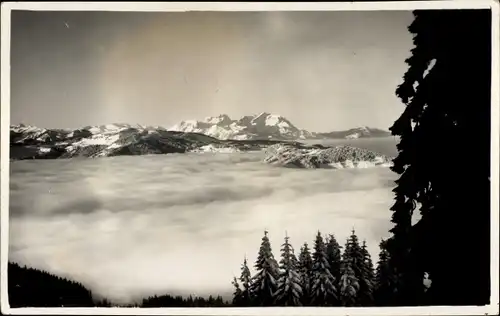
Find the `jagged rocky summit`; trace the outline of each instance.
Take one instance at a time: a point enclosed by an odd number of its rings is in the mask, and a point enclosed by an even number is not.
[[[331,168],[335,169],[352,168],[365,168],[377,166],[388,167],[392,165],[392,158],[369,150],[345,145],[325,148],[305,147],[298,147],[285,144],[277,144],[269,146],[266,150],[266,156],[264,160],[267,163],[284,167],[312,169],[321,168]]]
[[[251,140],[262,139],[289,140],[305,139],[309,137],[310,133],[304,130],[300,130],[284,117],[277,115],[263,112],[257,115],[244,116],[238,120],[231,119],[228,115],[224,114],[214,117],[208,117],[201,121],[191,120],[183,121],[171,127],[169,130],[174,131],[191,132],[200,133],[214,137],[223,140],[231,139],[236,140]]]
[[[326,139],[348,139],[391,136],[389,132],[374,128],[364,126],[350,129],[349,130],[324,133],[311,132],[303,129],[299,129],[286,118],[280,115],[265,112],[255,115],[244,116],[237,120],[231,119],[228,115],[224,114],[214,117],[208,117],[201,121],[193,120],[189,120],[183,121],[173,126],[168,130],[173,131],[200,133],[223,140],[231,139],[236,140],[261,140],[265,139],[284,140]]]

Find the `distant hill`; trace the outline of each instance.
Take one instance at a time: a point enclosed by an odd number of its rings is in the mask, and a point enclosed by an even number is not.
[[[344,131],[336,131],[325,133],[317,133],[315,137],[319,138],[346,139],[368,138],[383,137],[387,137],[391,136],[391,133],[387,131],[375,128],[365,127],[360,127],[351,129]]]

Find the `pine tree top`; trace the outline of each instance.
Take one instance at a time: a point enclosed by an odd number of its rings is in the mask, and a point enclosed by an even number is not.
[[[319,256],[325,253],[326,249],[325,245],[324,240],[320,232],[318,231],[315,241],[314,248],[313,258],[316,260],[318,257]]]
[[[255,265],[255,269],[256,268],[260,270],[268,261],[274,261],[274,257],[269,239],[267,235],[267,229],[264,233],[259,251],[257,260]]]
[[[301,248],[300,251],[302,253],[310,253],[310,250],[307,242],[305,242]]]
[[[249,268],[247,262],[246,257],[241,267],[241,272],[240,281],[244,283],[248,283],[251,277]]]

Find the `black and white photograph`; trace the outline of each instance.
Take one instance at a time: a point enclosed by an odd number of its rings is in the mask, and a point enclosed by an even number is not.
[[[55,314],[76,312],[144,314],[154,310],[160,314],[235,315],[369,315],[498,314],[499,106],[499,1],[427,1],[300,3],[188,3],[34,3],[2,2],[1,300],[2,314],[49,312]]]

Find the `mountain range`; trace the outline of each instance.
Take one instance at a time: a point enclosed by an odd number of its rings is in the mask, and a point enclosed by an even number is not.
[[[125,124],[111,124],[95,126],[87,126],[77,129],[49,129],[20,124],[10,126],[10,156],[12,160],[33,159],[48,159],[82,157],[97,157],[194,152],[216,152],[260,150],[274,144],[286,143],[298,147],[304,146],[299,140],[311,139],[377,137],[387,136],[388,132],[365,127],[338,132],[324,133],[313,133],[299,129],[284,117],[265,113],[253,116],[246,116],[238,120],[233,120],[226,115],[208,118],[201,122],[197,121],[184,121],[168,129],[158,126],[148,126]]]
[[[153,127],[123,124],[110,124],[99,126],[89,126],[74,130],[62,129],[47,129],[22,124],[10,126],[10,160],[70,158],[85,157],[93,158],[132,155],[163,154],[193,152],[218,152],[239,151],[260,150],[270,145],[282,142],[277,140],[222,140],[199,133],[187,133],[175,131],[169,131],[161,127]],[[294,145],[301,146],[296,142],[286,142]]]
[[[364,126],[342,131],[334,131],[325,133],[311,132],[303,129],[299,129],[283,116],[264,112],[257,115],[245,116],[237,120],[231,119],[228,115],[224,114],[214,117],[208,117],[201,121],[193,120],[182,121],[168,129],[172,131],[191,132],[200,133],[220,139],[233,139],[238,140],[261,139],[288,140],[323,139],[346,139],[377,137],[385,137],[390,136],[390,132],[379,129]]]

